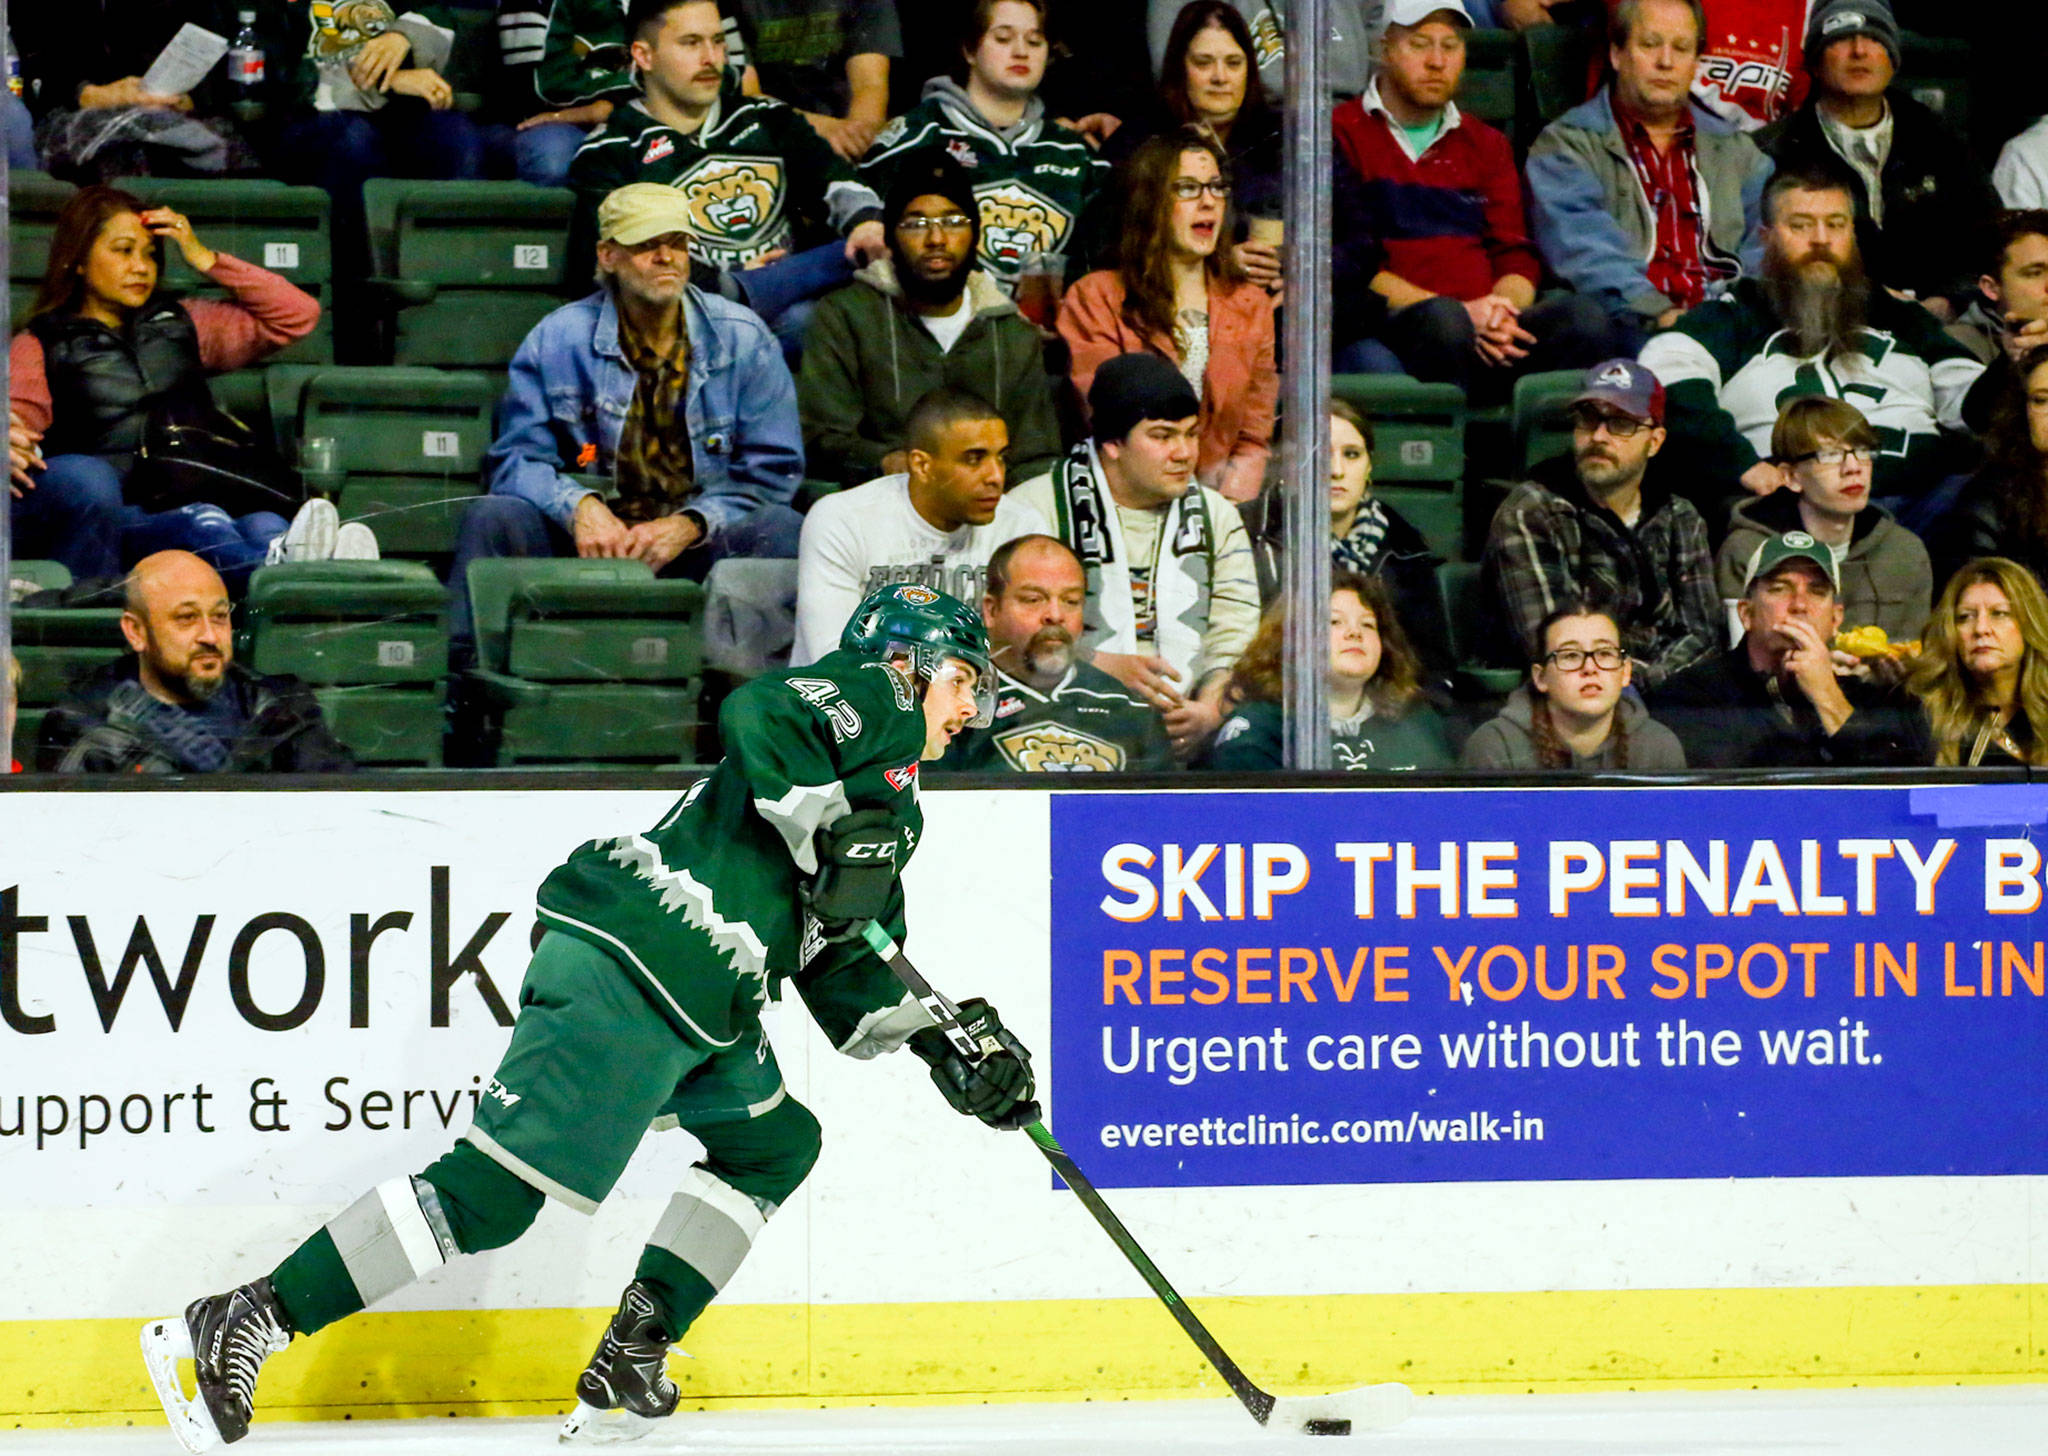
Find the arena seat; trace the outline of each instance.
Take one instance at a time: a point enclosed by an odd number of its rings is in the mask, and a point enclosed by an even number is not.
[[[330,728],[361,762],[383,766],[439,766],[445,720],[442,681],[447,671],[446,591],[423,564],[404,561],[331,561],[264,566],[253,575],[246,606],[244,659],[254,672],[292,675],[311,686]]]
[[[1572,429],[1565,411],[1579,390],[1584,376],[1580,370],[1561,370],[1525,375],[1515,382],[1511,407],[1515,455],[1523,476],[1540,461],[1572,453]]]
[[[401,365],[494,368],[505,366],[535,323],[563,302],[564,270],[573,194],[566,189],[493,182],[424,182],[382,179],[366,183],[365,198],[380,278],[373,281],[389,304],[393,361]]]
[[[504,385],[501,376],[424,368],[381,366],[322,369],[304,382],[297,413],[297,437],[334,437],[346,477],[337,502],[343,520],[369,524],[386,556],[437,556],[452,552],[461,511],[481,489],[480,465],[493,436],[495,405]]]
[[[1481,589],[1481,568],[1477,563],[1451,562],[1438,566],[1436,577],[1455,664],[1454,681],[1461,695],[1479,698],[1502,697],[1520,684],[1523,675],[1519,670],[1486,666],[1479,657],[1476,647],[1485,622]]]
[[[1434,550],[1452,561],[1463,556],[1463,485],[1467,407],[1463,393],[1453,384],[1421,382],[1405,375],[1357,374],[1332,376],[1331,397],[1345,400],[1372,422],[1377,444],[1373,457],[1373,491],[1417,527]]]
[[[77,189],[42,172],[19,170],[8,173],[10,315],[17,328],[31,306],[45,273],[57,214]]]
[[[694,582],[657,579],[645,562],[619,559],[478,559],[467,566],[477,639],[478,666],[469,677],[496,724],[497,764],[672,765],[696,762],[702,686],[702,587]]]

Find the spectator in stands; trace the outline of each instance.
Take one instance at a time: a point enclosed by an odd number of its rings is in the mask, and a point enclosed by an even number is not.
[[[620,188],[605,200],[598,215],[600,289],[547,315],[529,333],[513,359],[497,437],[484,462],[490,493],[470,504],[461,522],[451,575],[451,644],[459,663],[474,651],[466,563],[482,557],[570,555],[643,560],[659,574],[699,579],[723,556],[794,557],[801,521],[789,505],[803,472],[801,437],[793,381],[763,323],[748,310],[688,284],[692,202],[674,188],[645,182]],[[587,483],[594,476],[609,483],[605,492]]]
[[[1832,551],[1801,530],[1771,538],[1754,561],[1738,611],[1744,634],[1732,647],[1693,666],[1646,695],[1650,713],[1675,731],[1690,766],[1711,768],[1892,765],[1918,762],[1925,755],[1915,717],[1892,692],[1854,677],[1839,677],[1830,645],[1843,620]]]
[[[2048,209],[2048,116],[2044,116],[2006,142],[2000,151],[1991,175],[1993,187],[2007,209]]]
[[[858,162],[887,119],[891,61],[904,53],[895,0],[733,0],[733,11],[762,92],[794,108],[846,163]]]
[[[518,122],[516,152],[518,179],[538,185],[559,186],[566,181],[576,152],[594,128],[608,120],[616,106],[632,103],[637,93],[621,0],[555,0],[545,15],[544,50],[532,76],[535,94],[542,108]]]
[[[926,80],[920,103],[884,127],[861,165],[861,178],[878,191],[889,193],[899,169],[941,147],[964,168],[971,168],[978,225],[978,264],[1006,293],[1035,255],[1066,256],[1110,170],[1078,132],[1049,118],[1037,93],[1044,77],[1048,51],[1041,0],[977,0],[964,12],[969,19],[960,43],[966,71],[964,84],[945,74]]]
[[[1525,225],[1520,181],[1507,137],[1459,109],[1454,100],[1465,66],[1465,34],[1472,22],[1461,0],[1390,0],[1378,74],[1362,96],[1337,107],[1334,125],[1341,159],[1363,180],[1368,230],[1386,250],[1386,267],[1370,281],[1391,310],[1379,338],[1348,364],[1378,372],[1404,372],[1500,398],[1522,372],[1582,367],[1619,351],[1613,325],[1598,300],[1576,294],[1536,301],[1541,264]]]
[[[1937,579],[1945,580],[1972,559],[1995,555],[2017,560],[2043,580],[2048,580],[2048,345],[2033,349],[2020,360],[1992,413],[1988,461],[1963,488],[1954,509],[1929,536]]]
[[[1878,500],[1923,497],[1967,462],[1967,450],[1943,439],[1942,429],[1961,429],[1965,398],[1985,368],[1925,310],[1868,285],[1856,240],[1854,186],[1837,166],[1781,166],[1764,190],[1764,273],[1738,281],[1727,297],[1703,304],[1645,344],[1640,357],[1669,390],[1673,453],[1681,488],[1717,525],[1742,491],[1762,496],[1779,484],[1778,469],[1765,456],[1783,401],[1797,392],[1855,397],[1882,446],[1871,489]]]
[[[1976,356],[1987,361],[1986,375],[1966,402],[1965,423],[1976,433],[1988,427],[1990,410],[1997,398],[2011,386],[2017,362],[2048,341],[2048,210],[2005,211],[1997,220],[1989,269],[1977,279],[1977,298],[1949,332],[1971,345]]]
[[[1872,282],[1918,302],[1945,323],[1969,302],[1974,287],[1972,238],[1988,224],[1998,205],[1988,178],[1966,143],[1924,105],[1891,84],[1899,62],[1900,32],[1886,0],[1817,0],[1806,30],[1806,57],[1815,86],[1804,105],[1763,132],[1758,141],[1782,168],[1803,168],[1827,161],[1847,169],[1862,254]]]
[[[1421,666],[1379,581],[1341,572],[1333,578],[1330,603],[1328,688],[1334,768],[1349,771],[1388,772],[1446,770],[1456,761],[1442,720],[1421,691]],[[1274,604],[1232,672],[1229,700],[1234,706],[1219,729],[1205,766],[1211,770],[1241,773],[1278,770],[1285,766],[1283,711],[1284,604]]]
[[[1260,493],[1268,461],[1278,390],[1272,296],[1247,280],[1224,242],[1232,224],[1225,156],[1212,138],[1192,127],[1145,142],[1133,159],[1117,268],[1089,273],[1066,292],[1057,326],[1072,355],[1072,383],[1084,398],[1090,397],[1093,377],[1106,361],[1132,352],[1148,350],[1178,370],[1200,397],[1197,479],[1230,501],[1246,501]]]
[[[2015,560],[1994,556],[1969,562],[1949,580],[1932,615],[1907,683],[1925,711],[1936,765],[1953,766],[2048,763],[2048,599],[2034,574]]]
[[[1530,665],[1530,681],[1514,689],[1500,713],[1473,733],[1461,756],[1462,767],[1478,770],[1612,770],[1669,771],[1686,767],[1684,753],[1672,731],[1651,719],[1638,696],[1630,693],[1632,666],[1616,615],[1595,601],[1581,600],[1561,604],[1540,626],[1540,651]]]
[[[1771,459],[1782,472],[1784,487],[1737,507],[1717,557],[1716,582],[1720,597],[1731,602],[1740,597],[1753,559],[1768,541],[1790,531],[1805,531],[1833,554],[1846,628],[1879,626],[1892,641],[1912,640],[1920,635],[1933,593],[1932,568],[1923,542],[1870,500],[1870,481],[1878,447],[1876,434],[1853,404],[1824,395],[1794,397],[1785,407],[1773,432]]]
[[[129,501],[149,498],[158,474],[140,456],[151,424],[222,427],[205,376],[246,367],[311,332],[319,316],[319,303],[278,275],[204,245],[186,217],[169,208],[150,208],[128,192],[96,184],[74,194],[57,218],[43,284],[10,348],[10,457],[16,554],[61,560],[76,578],[117,576],[126,562],[169,548],[192,550],[239,585],[288,529],[282,516],[258,509],[232,519],[219,505],[197,502],[153,512]],[[169,299],[158,292],[162,243],[175,244],[190,267],[229,291],[231,299]],[[306,517],[331,530],[331,506]]]
[[[1516,653],[1526,662],[1542,654],[1541,624],[1561,607],[1590,595],[1608,604],[1621,629],[1636,685],[1646,690],[1708,656],[1722,639],[1706,528],[1696,509],[1649,478],[1649,464],[1666,443],[1664,389],[1649,371],[1633,361],[1615,358],[1588,371],[1571,406],[1573,456],[1543,461],[1509,493],[1493,517],[1482,559],[1482,593],[1500,628],[1489,634],[1496,662]]]
[[[852,485],[907,469],[907,418],[915,402],[941,384],[967,389],[992,405],[1008,428],[1008,478],[1017,482],[1048,470],[1062,447],[1039,333],[977,262],[978,220],[973,182],[966,170],[946,151],[934,147],[906,158],[894,173],[884,213],[890,256],[865,267],[851,283],[821,300],[809,326],[797,384],[810,477]]]
[[[101,0],[87,7],[56,0],[9,5],[8,23],[19,54],[24,97],[38,122],[43,156],[51,172],[84,183],[140,176],[213,176],[246,168],[253,159],[229,116],[230,90],[221,64],[187,94],[154,95],[143,82],[156,57],[187,22],[227,37],[234,33],[235,8],[226,0]]]
[[[35,144],[33,115],[22,98],[11,89],[0,87],[0,143],[11,171],[39,169],[42,163]]]
[[[1334,99],[1347,100],[1364,92],[1372,73],[1377,45],[1385,22],[1382,6],[1369,0],[1332,0],[1326,9],[1330,35],[1324,54],[1325,73]],[[1250,39],[1251,67],[1268,102],[1277,105],[1284,94],[1284,67],[1288,27],[1284,5],[1277,0],[1227,0]],[[1148,0],[1147,29],[1154,74],[1164,86],[1171,77],[1174,32],[1190,8],[1176,0]]]
[[[697,281],[749,306],[772,326],[790,354],[800,347],[812,300],[846,282],[854,268],[887,254],[879,198],[791,107],[765,97],[747,97],[729,70],[723,21],[718,0],[633,0],[626,19],[633,61],[645,89],[641,100],[621,105],[577,153],[569,177],[578,195],[569,241],[571,277],[580,277],[593,252],[598,207],[615,189],[632,182],[668,184],[687,201],[691,256],[704,269]]]
[[[398,12],[385,0],[346,5],[290,0],[258,8],[258,28],[267,41],[266,133],[274,136],[271,167],[288,181],[318,185],[331,195],[334,276],[345,304],[337,319],[345,339],[362,334],[361,321],[350,318],[352,284],[370,273],[363,183],[373,177],[410,177],[440,180],[482,178],[485,142],[475,123],[457,108],[449,75],[456,43],[451,20],[435,6]]]
[[[1080,648],[1086,587],[1084,567],[1072,550],[1054,537],[1033,533],[1006,542],[989,558],[980,606],[999,676],[997,706],[991,728],[963,730],[937,768],[948,771],[1062,773],[1167,770],[1175,767],[1159,713],[1115,679],[1087,662]]]
[[[939,589],[967,603],[981,599],[985,566],[993,551],[1005,541],[1045,526],[1045,519],[1004,493],[1007,430],[1001,415],[985,401],[963,389],[941,385],[920,398],[908,416],[905,469],[820,500],[802,522],[793,663],[804,666],[836,648],[847,619],[869,593],[892,582],[909,581]]]
[[[1082,558],[1089,582],[1084,637],[1094,662],[1162,713],[1177,756],[1185,761],[1197,755],[1217,728],[1229,672],[1258,626],[1259,602],[1255,563],[1243,522],[1232,502],[1195,480],[1200,404],[1182,372],[1156,354],[1134,353],[1110,360],[1095,372],[1088,399],[1094,437],[1059,461],[1050,473],[1018,487],[1013,497]]]
[[[233,662],[233,632],[227,588],[213,568],[193,554],[169,549],[143,558],[129,575],[121,630],[135,656],[107,665],[83,681],[73,694],[46,714],[39,737],[36,762],[42,772],[152,774],[239,772],[310,773],[348,769],[353,759],[326,727],[312,693],[294,678],[258,676]]]
[[[1341,398],[1330,405],[1331,457],[1329,503],[1333,570],[1377,579],[1384,587],[1424,665],[1434,674],[1448,671],[1451,665],[1449,638],[1436,581],[1436,569],[1442,562],[1415,526],[1372,491],[1374,438],[1371,422]]]
[[[1546,126],[1531,150],[1527,166],[1533,234],[1548,266],[1581,294],[1598,300],[1623,329],[1624,351],[1633,355],[1652,329],[1669,327],[1690,308],[1723,292],[1735,278],[1760,268],[1759,202],[1772,165],[1745,134],[1698,105],[1689,94],[1704,22],[1699,0],[1622,0],[1613,13],[1608,51],[1615,75],[1601,93]]]

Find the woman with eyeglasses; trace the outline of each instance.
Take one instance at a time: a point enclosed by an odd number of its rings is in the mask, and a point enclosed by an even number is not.
[[[1422,691],[1421,667],[1382,584],[1375,579],[1341,571],[1333,577],[1329,621],[1329,663],[1326,676],[1335,768],[1348,771],[1390,772],[1449,769],[1455,761],[1443,721]],[[1285,607],[1277,603],[1268,610],[1254,638],[1236,664],[1225,701],[1235,705],[1218,730],[1205,767],[1222,772],[1276,771],[1284,766],[1282,657]]]
[[[1969,562],[1951,577],[1925,627],[1921,650],[1910,671],[1906,685],[1921,702],[1933,743],[1933,761],[1941,767],[2048,763],[2048,597],[2030,570],[2011,559],[1993,556]]]
[[[1118,267],[1089,273],[1068,290],[1060,309],[1057,329],[1070,348],[1072,384],[1085,401],[1097,368],[1120,354],[1149,351],[1165,357],[1179,369],[1201,400],[1197,478],[1232,501],[1248,501],[1259,494],[1268,462],[1278,389],[1272,296],[1248,280],[1225,244],[1232,232],[1232,213],[1226,156],[1213,137],[1192,127],[1147,140],[1131,159]]]
[[[1669,770],[1685,768],[1684,752],[1672,731],[1651,719],[1639,698],[1627,692],[1633,669],[1613,614],[1603,606],[1583,600],[1564,605],[1544,618],[1539,631],[1541,654],[1531,665],[1529,682],[1514,689],[1501,712],[1471,735],[1462,757],[1462,767],[1476,770]]]
[[[1879,438],[1859,410],[1845,400],[1814,394],[1786,402],[1773,429],[1771,459],[1780,473],[1781,488],[1736,507],[1716,562],[1716,585],[1724,603],[1742,598],[1751,562],[1766,541],[1788,531],[1803,531],[1830,548],[1837,565],[1845,630],[1877,626],[1893,641],[1917,638],[1933,595],[1933,575],[1928,551],[1919,538],[1870,499]]]

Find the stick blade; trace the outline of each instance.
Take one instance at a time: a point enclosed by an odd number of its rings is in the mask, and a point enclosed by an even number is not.
[[[1413,1394],[1405,1384],[1389,1382],[1323,1395],[1299,1397],[1277,1397],[1266,1424],[1269,1429],[1291,1434],[1348,1435],[1391,1429],[1405,1421],[1413,1408]]]

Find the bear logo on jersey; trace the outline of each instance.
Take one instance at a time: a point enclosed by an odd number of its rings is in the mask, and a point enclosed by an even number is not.
[[[712,155],[702,159],[671,184],[687,198],[694,241],[707,260],[722,266],[749,264],[761,254],[788,241],[784,218],[785,174],[782,164],[774,158],[742,158]]]
[[[1004,277],[1014,276],[1033,252],[1057,252],[1073,226],[1071,216],[1035,190],[1012,179],[975,189],[981,221],[981,249],[984,265]]]
[[[1005,761],[1018,771],[1055,773],[1078,772],[1114,772],[1124,769],[1126,757],[1123,747],[1055,721],[1019,725],[996,734],[993,741]]]
[[[352,56],[366,42],[385,33],[397,18],[385,0],[313,0],[308,10],[313,29],[309,38],[309,54],[316,61]]]

